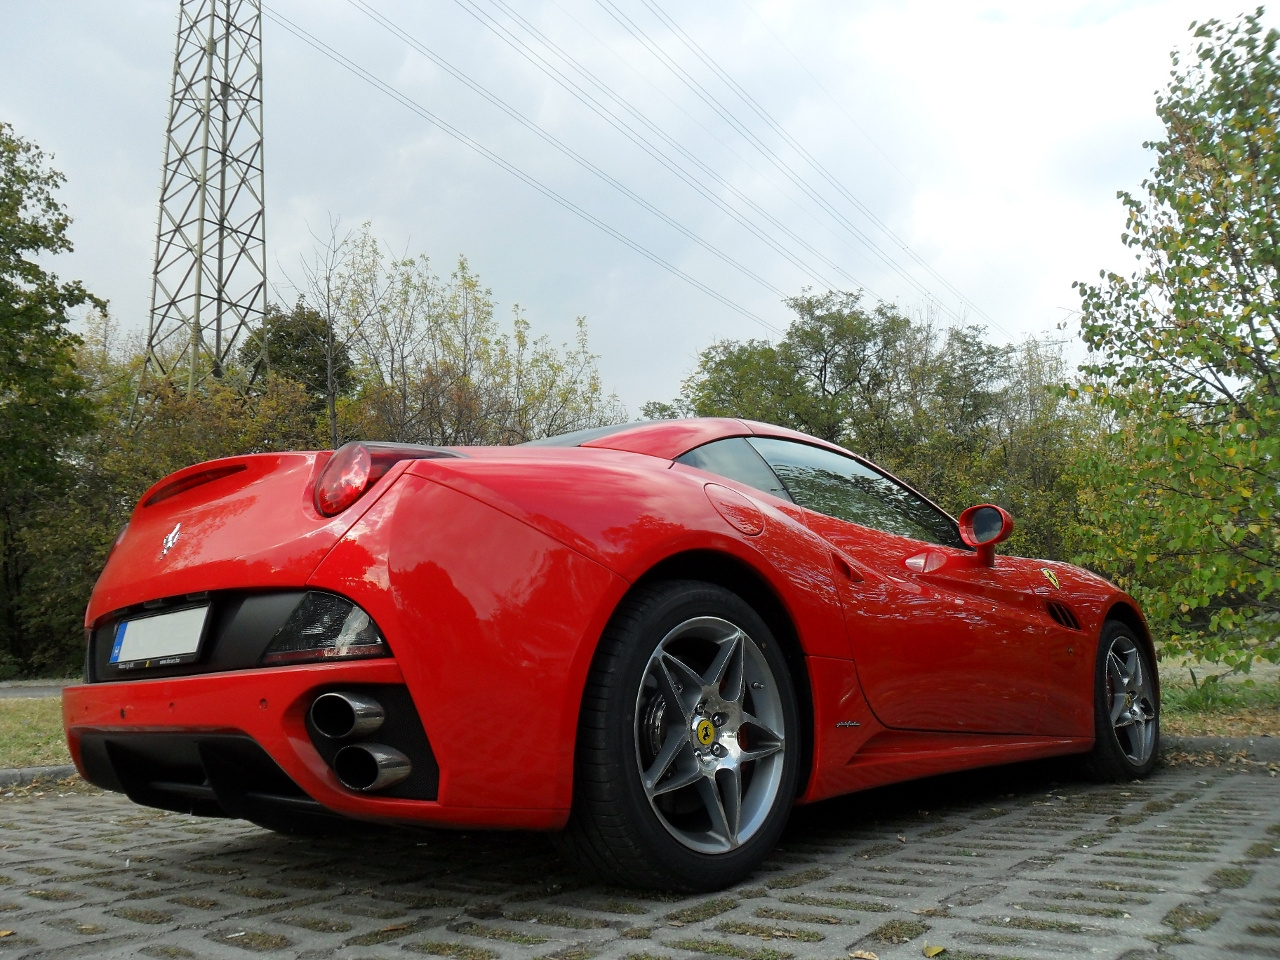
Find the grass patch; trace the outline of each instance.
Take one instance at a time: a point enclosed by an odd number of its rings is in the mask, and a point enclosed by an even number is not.
[[[515,944],[528,945],[535,945],[547,942],[550,938],[542,936],[523,933],[519,931],[471,922],[464,922],[453,928],[455,932],[467,935],[492,939]]]
[[[825,914],[817,914],[766,907],[756,909],[755,914],[756,918],[800,922],[807,922],[830,925],[840,925],[849,922],[839,917]]]
[[[795,894],[782,897],[784,902],[798,905],[820,907],[827,907],[865,912],[891,912],[893,908],[884,904],[872,901],[864,901],[841,898],[822,897],[803,894]]]
[[[723,941],[699,938],[674,941],[669,945],[677,949],[698,953],[735,958],[739,960],[790,960],[792,954],[767,948],[762,948],[754,950],[741,948]]]
[[[154,925],[165,924],[172,920],[174,914],[155,910],[140,908],[123,907],[114,911],[114,916],[135,922]]]
[[[342,933],[349,932],[352,928],[352,924],[346,921],[326,919],[321,917],[290,915],[277,918],[277,922],[282,923],[316,932],[329,933]]]
[[[1193,682],[1167,679],[1162,685],[1162,730],[1168,734],[1186,736],[1241,736],[1280,735],[1280,684],[1274,680],[1243,678],[1220,679],[1210,676]]]
[[[928,931],[928,925],[917,921],[894,920],[880,926],[869,934],[869,938],[885,944],[899,944],[906,943]]]
[[[1073,922],[1034,917],[1012,916],[1014,917],[981,917],[978,922],[991,926],[1013,928],[1025,930],[1046,931],[1069,933],[1082,933],[1085,929],[1079,924]]]
[[[1228,867],[1215,870],[1211,876],[1210,885],[1218,889],[1240,889],[1247,885],[1253,876],[1253,871],[1245,868],[1237,867]]]
[[[1214,912],[1198,910],[1193,905],[1183,904],[1173,909],[1163,918],[1162,922],[1179,932],[1189,929],[1203,931],[1207,930],[1219,921],[1220,915]]]
[[[779,939],[792,939],[804,942],[818,942],[825,939],[825,935],[815,931],[791,928],[783,928],[772,925],[759,924],[740,921],[724,921],[716,926],[717,932],[757,937],[764,940]]]
[[[796,873],[773,878],[765,882],[765,886],[771,889],[789,889],[808,883],[823,879],[829,875],[830,871],[822,868],[815,867]]]
[[[507,919],[521,922],[536,921],[541,924],[545,924],[574,929],[594,929],[608,926],[607,922],[601,919],[578,916],[562,911],[544,911],[523,909],[506,911],[504,915]]]
[[[404,949],[420,953],[451,958],[455,960],[496,960],[499,956],[497,951],[485,948],[454,942],[425,941],[423,942],[406,944]]]
[[[13,768],[71,764],[62,728],[61,700],[57,697],[13,698],[0,699],[0,768]]]
[[[731,897],[714,898],[688,908],[670,912],[665,919],[680,925],[703,921],[734,909],[738,904],[738,899]]]

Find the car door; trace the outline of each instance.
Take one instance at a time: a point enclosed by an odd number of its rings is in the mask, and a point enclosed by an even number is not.
[[[1044,692],[1047,635],[1040,617],[1006,592],[989,568],[979,568],[974,552],[964,547],[952,518],[905,486],[849,455],[788,439],[756,437],[748,440],[805,513],[806,522],[835,549],[849,569],[841,596],[858,673],[870,706],[884,725],[904,729],[1027,734],[1035,730]]]

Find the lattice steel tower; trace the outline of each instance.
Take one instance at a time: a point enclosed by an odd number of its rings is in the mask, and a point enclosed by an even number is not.
[[[146,380],[149,375],[184,383],[189,392],[209,375],[220,376],[264,317],[266,302],[265,218],[263,180],[262,16],[260,0],[181,0],[162,176],[153,279]],[[265,360],[265,338],[259,337],[261,357],[250,358],[250,380]]]

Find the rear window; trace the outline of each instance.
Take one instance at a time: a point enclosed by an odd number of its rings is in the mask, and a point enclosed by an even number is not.
[[[696,448],[677,458],[677,462],[736,481],[786,500],[792,499],[775,474],[745,438],[731,438],[712,442]]]

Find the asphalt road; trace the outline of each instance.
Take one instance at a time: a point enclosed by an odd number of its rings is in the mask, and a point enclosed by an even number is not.
[[[600,888],[568,870],[543,835],[383,831],[323,840],[290,838],[234,821],[203,820],[140,808],[113,794],[44,792],[41,796],[0,797],[0,934],[0,957],[235,957],[383,958],[432,955],[458,960],[729,957],[741,960],[836,959],[860,950],[887,959],[923,956],[925,946],[945,946],[944,960],[982,958],[1280,957],[1280,780],[1264,764],[1167,767],[1142,784],[1096,786],[1073,780],[1062,765],[1039,764],[929,780],[799,809],[781,846],[757,875],[721,895],[685,897]]]
[[[0,683],[0,699],[60,697],[64,688],[69,685],[75,685],[79,681],[8,681]]]

